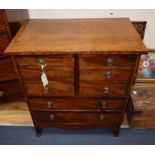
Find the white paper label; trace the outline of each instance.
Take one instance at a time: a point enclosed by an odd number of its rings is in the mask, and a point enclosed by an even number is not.
[[[133,94],[136,95],[137,95],[137,91],[133,91]]]
[[[44,87],[48,85],[48,80],[45,72],[43,72],[41,76],[41,80],[43,84]]]
[[[43,72],[44,70],[44,66],[45,68],[47,64],[43,64],[45,65],[41,65],[41,68]]]

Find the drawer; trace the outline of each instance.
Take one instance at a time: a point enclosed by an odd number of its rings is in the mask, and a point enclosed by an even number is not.
[[[75,99],[77,98],[63,99],[59,99],[53,98],[55,99],[47,98],[33,98],[29,99],[31,110],[42,111],[46,110],[47,111],[83,111],[95,111],[112,110],[120,110],[122,109],[125,102],[125,100],[121,99],[89,99],[81,98]]]
[[[135,57],[133,56],[116,55],[97,55],[95,56],[83,56],[79,57],[79,64],[80,68],[96,68],[94,69],[101,68],[116,68],[123,69],[121,68],[131,69],[133,68],[135,60]]]
[[[73,96],[74,94],[74,84],[73,82],[53,81],[49,81],[48,88],[48,92],[44,90],[44,88],[41,82],[36,82],[30,81],[32,82],[24,83],[25,90],[26,88],[27,95],[32,96]]]
[[[44,70],[46,74],[49,81],[55,80],[62,81],[74,81],[74,72],[73,68],[63,68],[65,67],[57,68],[53,68],[53,69],[48,66],[44,69]],[[41,74],[42,72],[40,68],[33,66],[24,66],[19,68],[20,74],[23,81],[40,81],[41,79]],[[31,74],[27,74],[30,72],[31,72]]]
[[[92,81],[90,82],[80,82],[79,95],[79,96],[96,97],[125,97],[126,95],[126,85],[124,84],[106,84],[96,81],[97,82],[93,81]]]
[[[17,101],[20,97],[20,100],[23,96],[22,95],[20,86],[18,80],[14,80],[10,81],[0,82],[0,103],[9,102]]]
[[[9,42],[10,42],[9,37],[7,34],[4,34],[0,35],[0,52],[4,51],[7,46],[8,46]]]
[[[129,70],[122,70],[106,69],[81,69],[80,72],[80,80],[83,81],[101,81],[114,83],[119,82],[128,82],[131,76],[131,71]]]
[[[57,57],[47,56],[49,57],[41,56],[34,56],[36,57],[30,56],[26,56],[22,57],[16,57],[17,64],[19,65],[23,65],[38,66],[38,68],[40,68],[40,64],[46,64],[47,66],[56,67],[73,67],[74,65],[74,60],[72,56],[64,57]]]
[[[0,60],[0,81],[9,80],[17,79],[17,76],[15,71],[14,68],[13,64],[10,57],[1,57]]]
[[[80,112],[32,112],[33,117],[35,122],[44,122],[61,123],[78,123],[95,124],[100,124],[104,123],[113,124],[117,124],[119,123],[121,118],[121,114],[119,113],[96,113],[86,112],[88,113]]]

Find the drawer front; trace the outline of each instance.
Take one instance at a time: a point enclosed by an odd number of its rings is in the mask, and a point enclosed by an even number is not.
[[[14,69],[13,64],[10,57],[1,57],[0,60],[0,81],[8,80],[17,79],[17,76]]]
[[[122,84],[106,84],[99,82],[94,82],[90,81],[92,82],[80,82],[79,96],[96,97],[125,97],[126,95],[126,85]]]
[[[44,70],[46,74],[49,81],[55,80],[62,81],[74,81],[74,72],[73,68],[61,68],[63,67],[59,68],[49,68],[49,66],[47,66]],[[19,71],[23,81],[40,81],[41,79],[41,73],[42,73],[41,69],[38,68],[34,66],[22,66],[24,67],[20,67]],[[31,74],[27,74],[30,72],[31,72]]]
[[[74,94],[74,86],[73,82],[53,81],[49,81],[48,86],[48,92],[46,89],[46,92],[41,82],[32,82],[24,83],[24,86],[27,92],[27,95],[32,96],[73,96]]]
[[[123,107],[125,100],[121,99],[78,99],[80,98],[76,99],[54,99],[48,98],[50,99],[38,98],[32,98],[34,99],[29,99],[29,103],[30,103],[31,110],[43,110],[60,111],[58,110],[65,111],[82,111],[80,110],[87,111],[94,111],[113,110],[121,110]]]
[[[47,66],[56,67],[73,67],[74,65],[74,60],[72,56],[64,57],[55,57],[47,56],[49,57],[41,56],[34,56],[36,57],[30,56],[25,56],[23,57],[16,57],[17,64],[20,66],[21,65],[25,65],[38,66],[38,68],[40,68],[40,64],[46,64]]]
[[[1,36],[0,34],[0,52],[5,50],[5,49],[8,45],[10,41],[9,38],[10,37],[6,34],[2,34]]]
[[[135,57],[131,56],[115,55],[98,55],[94,56],[83,56],[79,57],[79,60],[80,68],[97,68],[97,67],[101,68],[105,67],[112,68],[123,68],[132,69],[135,61]]]
[[[100,124],[104,123],[113,124],[118,124],[121,118],[121,114],[119,113],[92,113],[86,112],[88,113],[76,112],[32,112],[33,117],[36,122],[43,122],[60,123],[79,123],[96,124]]]
[[[6,102],[10,102],[20,99],[18,98],[22,98],[22,95],[20,86],[18,80],[14,80],[10,81],[0,82],[0,103],[3,102],[1,103]]]
[[[110,82],[114,83],[121,82],[128,82],[131,76],[131,71],[129,70],[120,70],[104,69],[81,69],[80,72],[80,80],[83,81],[99,81]]]

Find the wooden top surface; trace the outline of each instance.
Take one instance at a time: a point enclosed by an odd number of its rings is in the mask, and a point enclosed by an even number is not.
[[[16,55],[27,55],[32,54],[30,55],[47,54],[63,54],[67,53],[72,54],[103,54],[109,53],[114,54],[112,53],[123,54],[139,54],[146,53],[147,49],[146,48],[132,24],[128,18],[105,18],[101,19],[36,19],[27,21],[22,27],[6,50],[5,49],[5,54]]]

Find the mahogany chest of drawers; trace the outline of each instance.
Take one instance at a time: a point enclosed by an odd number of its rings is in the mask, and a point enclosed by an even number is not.
[[[111,128],[115,136],[119,136],[119,130],[123,119],[130,93],[130,91],[136,72],[140,55],[147,52],[146,48],[132,24],[128,18],[119,18],[113,19],[64,19],[42,20],[30,20],[25,23],[4,53],[13,56],[15,67],[25,94],[25,98],[27,102],[37,134],[39,136],[44,128],[53,127],[67,129],[78,129],[101,128]]]

